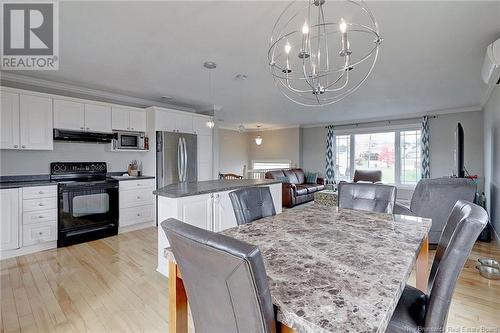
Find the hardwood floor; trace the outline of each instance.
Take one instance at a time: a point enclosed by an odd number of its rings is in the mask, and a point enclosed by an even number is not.
[[[168,332],[167,314],[168,307],[167,292],[168,281],[156,271],[156,228],[149,228],[96,241],[1,261],[1,317],[0,332],[85,332]],[[500,248],[494,243],[477,243],[457,286],[450,311],[448,323],[450,327],[500,327],[500,281],[490,281],[478,276],[475,266],[478,257],[493,257],[500,260]]]

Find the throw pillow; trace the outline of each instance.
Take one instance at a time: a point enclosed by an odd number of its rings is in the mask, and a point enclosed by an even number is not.
[[[318,173],[307,172],[306,175],[306,183],[312,184],[316,184],[317,183]]]
[[[290,180],[289,179],[287,176],[279,176],[275,178],[277,179],[275,180],[278,180],[285,183],[289,183]]]

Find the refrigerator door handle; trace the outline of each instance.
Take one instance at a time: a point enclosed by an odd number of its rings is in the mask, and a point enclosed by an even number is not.
[[[183,139],[184,155],[184,181],[188,180],[187,179],[187,175],[188,161],[187,147],[186,140],[183,136],[182,141]]]
[[[182,170],[183,172],[182,163],[182,142],[181,138],[179,138],[177,150],[178,154],[177,153],[177,158],[178,174],[179,180],[181,183],[183,179]]]

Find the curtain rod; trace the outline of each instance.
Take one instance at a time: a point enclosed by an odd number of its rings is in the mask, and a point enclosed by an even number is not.
[[[360,125],[364,125],[385,124],[391,124],[391,122],[408,121],[415,120],[419,120],[419,121],[423,118],[421,117],[416,117],[412,118],[408,118],[396,119],[386,120],[376,121],[360,122],[347,124],[335,125],[334,124],[326,126],[327,127],[332,126],[337,129],[337,128],[348,127],[353,127],[351,126],[359,127]],[[438,117],[439,116],[433,115],[429,115],[431,116],[426,116],[430,119],[434,119]]]

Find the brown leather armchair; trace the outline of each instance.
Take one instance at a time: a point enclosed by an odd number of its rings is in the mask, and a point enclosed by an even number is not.
[[[282,183],[282,205],[289,208],[293,207],[296,205],[314,200],[314,193],[323,190],[325,187],[324,182],[325,184],[324,178],[318,177],[316,184],[307,183],[305,174],[303,170],[299,168],[294,168],[292,169],[275,170],[266,172],[265,177],[267,179],[279,179],[279,177],[287,177],[289,181]]]

